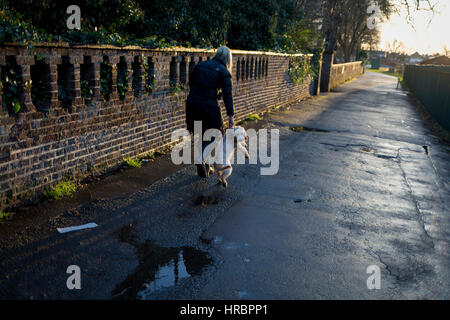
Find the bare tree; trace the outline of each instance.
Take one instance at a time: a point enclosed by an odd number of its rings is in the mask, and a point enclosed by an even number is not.
[[[388,18],[392,13],[400,11],[401,7],[406,8],[407,14],[407,20],[411,21],[412,13],[418,10],[428,10],[433,12],[437,1],[425,0],[326,0],[322,0],[323,31],[325,38],[325,53],[331,54],[335,52],[339,45],[343,51],[345,60],[349,61],[354,53],[357,45],[360,44],[366,33],[374,35],[369,30],[367,23],[369,16],[367,9],[371,3],[379,7],[382,18]]]
[[[370,28],[367,23],[369,16],[367,10],[371,3],[371,0],[360,0],[356,1],[348,0],[342,0],[339,7],[340,15],[341,16],[337,27],[337,42],[338,48],[345,62],[354,61],[364,39],[373,42],[377,37],[379,31],[375,28]],[[387,15],[391,12],[387,9],[383,12],[379,11],[385,15]]]
[[[442,54],[445,56],[450,57],[450,48],[447,47],[447,45],[441,44],[442,50]]]
[[[323,60],[321,91],[329,91],[329,78],[330,70],[334,56],[339,44],[348,43],[347,53],[343,53],[347,56],[358,43],[358,39],[362,39],[362,36],[364,27],[362,21],[367,22],[368,17],[355,23],[351,16],[356,15],[360,20],[363,12],[367,15],[367,7],[357,13],[352,10],[355,6],[361,10],[363,6],[368,4],[367,0],[355,0],[351,1],[343,0],[321,0],[322,8],[321,12],[322,16],[322,29],[325,39],[325,44]],[[406,8],[409,19],[415,10],[434,10],[434,4],[429,0],[372,0],[370,3],[376,5],[385,17],[389,17],[389,15],[402,7]],[[345,26],[340,29],[339,26]],[[347,34],[343,36],[342,33]]]
[[[388,43],[386,48],[389,53],[398,54],[405,53],[405,50],[406,48],[403,42],[396,39],[392,40],[394,41]]]

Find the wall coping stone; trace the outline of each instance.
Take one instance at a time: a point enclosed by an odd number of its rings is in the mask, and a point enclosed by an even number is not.
[[[138,46],[126,46],[122,47],[111,45],[72,45],[66,42],[51,43],[41,42],[39,43],[31,43],[34,47],[43,48],[64,48],[79,49],[116,50],[120,51],[127,50],[141,51],[154,52],[178,52],[201,53],[215,53],[217,49],[189,48],[181,47],[159,48],[151,49]],[[293,54],[273,52],[265,51],[252,51],[232,49],[232,53],[236,54],[247,55],[290,56],[288,57],[303,56],[308,56],[312,58],[313,54],[309,54],[299,53]],[[27,47],[26,44],[15,43],[5,42],[1,47]]]

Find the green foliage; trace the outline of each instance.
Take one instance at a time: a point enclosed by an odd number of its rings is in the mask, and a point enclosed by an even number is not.
[[[103,96],[105,101],[109,100],[110,95],[112,90],[112,66],[108,61],[104,60],[101,64],[100,71],[100,91]]]
[[[146,78],[145,87],[147,95],[149,95],[152,91],[156,89],[156,81],[154,76],[152,76],[146,75]]]
[[[251,114],[244,120],[249,121],[261,120],[261,117],[257,114]]]
[[[170,81],[170,90],[171,94],[176,96],[177,95],[183,90],[185,89],[185,86],[182,84],[177,84],[176,82],[172,81]]]
[[[186,88],[187,87],[183,84],[178,84],[172,81],[170,81],[170,90],[169,88],[171,95],[172,95],[177,97],[177,101],[180,102],[183,100],[183,96],[179,94],[185,90]]]
[[[156,34],[159,38],[169,42],[174,42],[182,44],[189,47],[191,44],[201,47],[219,46],[225,42],[227,31],[227,27],[229,16],[230,0],[217,1],[203,0],[175,0],[171,1],[161,0],[146,1],[146,0],[135,1],[143,10],[145,16],[150,18],[144,19],[142,29],[147,31],[142,34]]]
[[[90,88],[89,81],[85,80],[81,80],[80,83],[81,95],[84,99],[91,100],[93,95],[93,90]]]
[[[5,212],[2,210],[0,210],[0,221],[2,221],[10,219],[12,216],[13,215],[9,212]]]
[[[305,46],[312,34],[305,25],[301,24],[303,14],[298,8],[299,4],[294,0],[223,0],[219,1],[201,0],[152,0],[89,0],[79,3],[67,0],[55,1],[45,0],[41,1],[27,0],[0,0],[0,44],[6,42],[19,42],[24,43],[48,41],[62,41],[78,44],[111,44],[120,46],[135,45],[150,48],[162,48],[178,45],[208,48],[226,44],[232,48],[253,50],[266,49],[281,51],[295,51]],[[69,30],[65,25],[68,15],[65,10],[72,4],[79,4],[82,16],[81,30]]]
[[[296,57],[292,58],[288,71],[292,81],[296,84],[301,83],[303,83],[305,79],[309,76],[315,76],[314,70],[312,69],[307,57],[305,57],[299,56],[301,57]]]
[[[9,110],[9,112],[16,113],[21,110],[21,100],[23,92],[22,84],[22,80],[20,76],[20,67],[9,59],[6,60],[6,66],[2,68],[0,88],[3,94],[2,99],[2,105],[4,109]]]
[[[367,62],[369,57],[368,56],[368,52],[364,50],[359,50],[356,56],[356,61],[362,61],[364,66]]]
[[[76,190],[78,186],[75,182],[68,180],[64,180],[66,181],[59,182],[57,185],[50,189],[46,191],[44,191],[44,196],[50,199],[60,199],[63,197],[72,195]]]
[[[121,66],[119,63],[119,68],[117,74],[117,86],[118,94],[120,99],[124,99],[125,95],[129,88],[128,86],[128,82],[129,74],[128,76],[129,71],[124,68],[120,67]]]
[[[145,58],[146,57],[142,56],[144,72],[145,84],[145,92],[146,92],[148,96],[152,91],[156,89],[156,82],[154,74],[154,70],[150,70],[150,66],[148,62]]]
[[[142,161],[132,157],[128,157],[124,159],[127,165],[132,168],[140,168],[142,164]]]
[[[154,152],[149,152],[147,155],[148,158],[153,159],[155,158],[155,156]]]

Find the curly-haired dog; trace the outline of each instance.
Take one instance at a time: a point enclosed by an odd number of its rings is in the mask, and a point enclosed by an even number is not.
[[[210,158],[213,149],[220,150],[221,148],[222,152],[218,159],[214,159],[214,171],[216,172],[218,183],[223,186],[227,188],[227,183],[226,179],[231,175],[232,171],[231,161],[234,155],[235,149],[241,150],[247,158],[249,158],[249,154],[247,150],[247,146],[246,142],[248,138],[247,134],[244,128],[239,126],[228,129],[227,128],[227,132],[219,141],[215,141],[207,146],[203,152],[204,158],[206,159]],[[230,129],[233,132],[229,132]]]

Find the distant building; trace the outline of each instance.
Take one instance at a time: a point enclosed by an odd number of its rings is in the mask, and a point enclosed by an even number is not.
[[[370,50],[369,52],[368,50],[368,55],[369,59],[379,59],[386,58],[386,52],[384,51],[374,50]]]
[[[409,56],[406,60],[407,63],[411,64],[415,64],[419,63],[424,60],[424,57],[417,52],[415,52],[415,53]]]
[[[429,59],[425,60],[419,63],[421,65],[450,65],[450,58],[446,56],[439,56]]]

